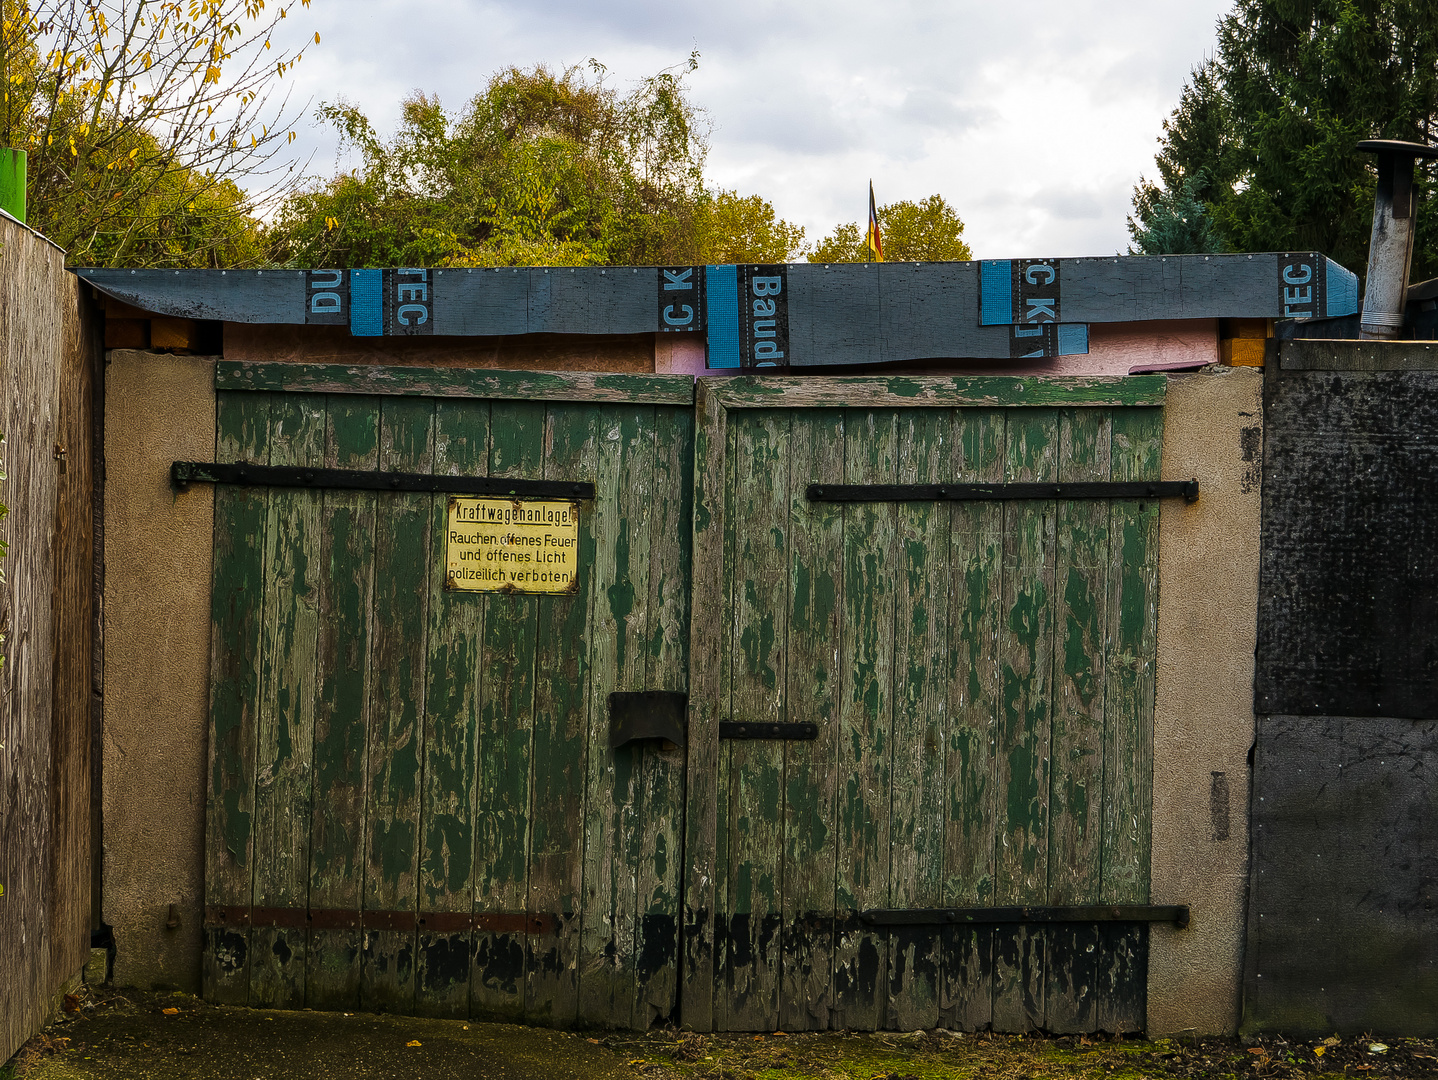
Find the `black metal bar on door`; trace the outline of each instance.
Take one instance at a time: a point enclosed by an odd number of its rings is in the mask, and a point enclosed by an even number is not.
[[[836,484],[810,484],[805,492],[808,500],[819,502],[902,502],[1082,499],[1134,499],[1183,497],[1188,503],[1198,500],[1199,486],[1197,479],[1182,481],[1106,481],[979,483],[842,485]]]
[[[170,471],[172,485],[182,490],[192,483],[205,483],[322,489],[428,492],[528,499],[592,500],[596,497],[594,483],[585,481],[519,479],[322,468],[174,461]]]
[[[860,919],[870,925],[883,926],[923,926],[927,925],[1104,922],[1147,922],[1170,923],[1180,928],[1188,927],[1190,912],[1188,905],[1128,905],[1030,906],[936,909],[870,909],[859,913]]]
[[[815,740],[818,734],[818,725],[813,723],[744,722],[721,721],[719,725],[719,739],[748,740]]]

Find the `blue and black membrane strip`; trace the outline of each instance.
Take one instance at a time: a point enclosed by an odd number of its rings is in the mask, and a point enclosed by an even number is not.
[[[109,296],[157,315],[246,323],[347,326],[355,337],[676,334],[701,341],[713,369],[756,369],[883,364],[929,360],[1042,358],[1086,353],[1090,323],[1221,317],[1297,318],[1356,314],[1357,277],[1319,254],[1282,254],[1003,260],[954,263],[785,264],[740,266],[423,268],[226,271],[182,270],[78,270],[79,275]]]

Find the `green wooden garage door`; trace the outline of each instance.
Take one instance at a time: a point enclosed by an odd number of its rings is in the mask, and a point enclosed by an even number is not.
[[[809,484],[1151,480],[1159,477],[1164,379],[1121,380],[917,379],[704,380],[699,400],[694,606],[713,622],[694,638],[683,1009],[686,1026],[734,1030],[949,1027],[1063,1031],[1132,1030],[1143,1026],[1147,929],[1139,923],[882,927],[862,918],[865,910],[1148,903],[1158,504],[1152,500],[841,503],[810,501]],[[723,723],[814,723],[814,740],[720,740]]]
[[[270,1006],[363,1009],[645,1026],[674,1009],[684,776],[682,752],[653,743],[610,750],[606,702],[611,690],[686,689],[693,381],[662,377],[564,376],[220,364],[216,461],[450,475],[593,481],[597,496],[581,510],[579,590],[556,596],[462,593],[443,588],[446,495],[219,485],[216,490],[211,763],[206,879],[205,992],[212,1000]]]

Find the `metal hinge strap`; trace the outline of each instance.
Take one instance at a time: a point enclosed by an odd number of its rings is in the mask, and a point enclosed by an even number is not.
[[[322,468],[174,461],[170,471],[172,485],[181,490],[195,482],[255,486],[292,487],[323,489],[416,492],[436,492],[526,499],[591,500],[595,498],[595,484],[586,481],[540,480]]]
[[[935,909],[869,909],[860,913],[861,920],[871,925],[882,926],[919,926],[930,925],[1097,922],[1170,923],[1183,929],[1189,922],[1189,907],[1185,905],[1128,905],[1029,906]]]
[[[805,492],[809,500],[819,502],[902,502],[1088,499],[1134,499],[1183,497],[1188,502],[1196,501],[1199,494],[1198,480],[1182,481],[1111,481],[980,483],[842,485],[838,484],[810,484]]]

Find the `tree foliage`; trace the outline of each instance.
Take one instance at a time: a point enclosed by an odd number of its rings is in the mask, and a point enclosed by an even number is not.
[[[0,143],[27,151],[29,222],[68,250],[70,261],[95,265],[158,266],[248,265],[265,257],[254,212],[271,195],[285,190],[294,166],[275,157],[295,138],[284,103],[271,94],[305,51],[275,49],[274,32],[295,6],[273,0],[0,0],[4,15],[0,51]],[[252,186],[248,197],[236,183],[242,179]]]
[[[272,231],[272,256],[284,264],[309,266],[690,264],[731,256],[785,258],[802,242],[803,231],[781,220],[763,198],[707,189],[703,170],[708,147],[705,115],[690,101],[683,78],[697,65],[697,53],[685,65],[643,79],[626,94],[609,85],[601,63],[555,71],[543,66],[503,69],[454,116],[434,97],[417,93],[405,100],[398,131],[384,140],[359,108],[345,102],[323,104],[318,112],[360,156],[360,166],[294,194],[283,206]]]
[[[934,194],[916,202],[903,200],[876,208],[885,261],[964,261],[972,258],[971,248],[962,238],[964,224],[953,209],[940,194]],[[865,262],[869,256],[865,241],[865,228],[859,223],[839,224],[808,256],[810,262],[834,263]]]
[[[1185,191],[1203,203],[1227,250],[1320,250],[1355,270],[1365,266],[1376,174],[1372,157],[1353,150],[1358,139],[1381,137],[1431,142],[1438,113],[1438,21],[1432,0],[1240,0],[1220,22],[1217,54],[1194,70],[1160,138],[1157,182],[1142,179],[1135,191],[1134,235],[1153,230],[1159,215],[1177,206]],[[1418,278],[1438,274],[1438,211],[1425,206],[1435,187],[1435,171],[1425,164],[1418,175],[1420,206],[1413,272]]]
[[[1133,241],[1129,254],[1204,254],[1224,251],[1223,240],[1206,207],[1197,194],[1206,174],[1201,170],[1191,176],[1181,177],[1176,190],[1148,188],[1135,193],[1136,216],[1129,216],[1128,227]]]

